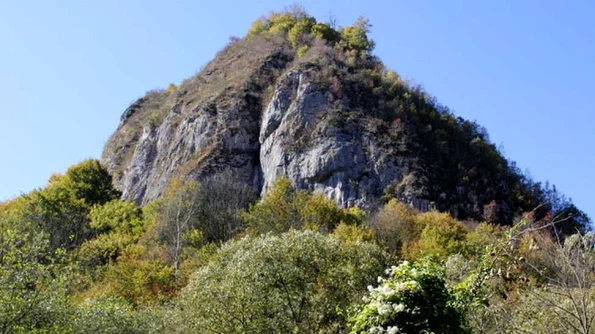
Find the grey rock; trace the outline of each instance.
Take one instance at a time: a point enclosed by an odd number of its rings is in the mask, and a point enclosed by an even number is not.
[[[327,98],[327,92],[311,80],[307,72],[296,70],[285,73],[279,78],[271,98],[259,118],[254,117],[252,112],[245,110],[246,103],[226,104],[215,101],[205,104],[192,106],[180,96],[161,125],[156,128],[146,125],[135,145],[133,154],[125,163],[122,177],[116,180],[116,184],[123,192],[123,198],[143,204],[160,196],[171,178],[180,176],[197,179],[221,169],[232,169],[239,178],[251,183],[260,194],[266,192],[277,178],[285,174],[298,188],[322,193],[342,206],[370,206],[377,202],[384,188],[394,180],[402,177],[403,171],[393,156],[383,149],[374,135],[332,124],[328,119],[329,115],[337,109],[337,104]],[[102,161],[113,171],[118,167],[114,162],[118,153],[106,150]],[[361,126],[356,119],[350,126],[357,129]],[[348,106],[339,107],[348,111]]]

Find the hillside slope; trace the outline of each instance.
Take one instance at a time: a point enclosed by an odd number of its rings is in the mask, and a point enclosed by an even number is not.
[[[160,196],[170,180],[176,177],[196,179],[227,169],[262,193],[281,175],[286,175],[299,188],[320,191],[344,206],[374,207],[383,197],[395,197],[427,208],[431,204],[460,218],[486,219],[508,224],[516,213],[535,207],[539,192],[489,141],[486,131],[475,123],[456,117],[420,88],[403,81],[395,72],[386,70],[381,61],[371,54],[374,44],[367,36],[369,26],[363,18],[351,26],[340,29],[319,22],[302,12],[276,13],[256,21],[246,37],[232,41],[199,73],[176,87],[172,85],[166,90],[150,92],[125,110],[119,126],[106,145],[102,160],[114,176],[115,184],[123,193],[123,198],[143,204]]]

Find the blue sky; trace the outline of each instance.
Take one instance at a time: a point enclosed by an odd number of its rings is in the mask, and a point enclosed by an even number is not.
[[[370,19],[373,26],[372,37],[377,43],[376,53],[388,67],[421,84],[458,115],[475,120],[489,129],[492,141],[502,146],[504,154],[530,173],[534,179],[553,182],[582,209],[595,218],[595,115],[591,98],[595,85],[595,3],[587,1],[412,1],[300,1],[318,20],[327,20],[331,12],[341,26],[350,24],[361,14]],[[99,157],[104,144],[116,127],[121,113],[130,103],[150,89],[161,88],[193,75],[226,44],[230,36],[243,36],[254,19],[291,3],[275,1],[150,1],[146,0],[52,1],[0,1],[0,180],[0,201],[44,185],[50,175],[88,157]]]

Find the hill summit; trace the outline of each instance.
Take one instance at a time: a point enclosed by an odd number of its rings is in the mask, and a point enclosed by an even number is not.
[[[395,197],[424,209],[430,207],[449,212],[461,219],[470,218],[510,224],[515,214],[535,208],[543,198],[543,190],[520,172],[489,140],[486,130],[474,122],[457,117],[421,88],[405,81],[395,72],[387,69],[373,53],[374,43],[369,37],[370,24],[363,17],[350,26],[340,27],[318,21],[300,9],[268,15],[255,21],[245,37],[232,39],[201,71],[178,86],[170,85],[167,89],[151,91],[128,107],[122,115],[120,124],[105,146],[102,160],[114,177],[116,187],[123,192],[123,197],[143,205],[160,196],[173,178],[198,180],[224,170],[254,187],[257,192],[264,193],[277,178],[285,174],[297,188],[321,192],[343,206],[373,207],[383,199]]]

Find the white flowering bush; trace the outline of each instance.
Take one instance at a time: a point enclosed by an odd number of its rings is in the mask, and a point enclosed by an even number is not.
[[[398,266],[394,266],[386,270],[387,278],[378,277],[378,287],[368,286],[369,293],[363,300],[365,304],[357,310],[350,319],[351,334],[368,333],[372,334],[421,333],[438,333],[442,334],[455,333],[465,333],[464,314],[454,306],[455,298],[446,286],[442,269],[435,264],[424,262],[412,264],[406,261]]]

